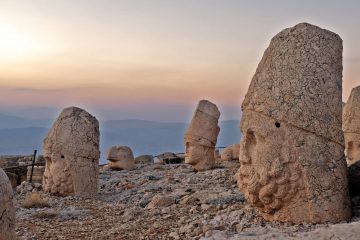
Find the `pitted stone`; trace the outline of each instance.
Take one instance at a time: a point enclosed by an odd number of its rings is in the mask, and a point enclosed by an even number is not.
[[[350,219],[351,215],[345,164],[343,135],[341,130],[342,120],[342,40],[337,34],[306,23],[302,23],[290,28],[283,30],[272,39],[260,63],[252,80],[242,106],[243,113],[241,121],[241,129],[243,137],[240,143],[240,170],[238,176],[238,185],[248,201],[259,209],[265,219],[298,223],[312,223],[339,222]]]
[[[98,178],[98,167],[100,154],[99,147],[99,124],[96,118],[84,110],[76,107],[70,107],[63,110],[49,131],[47,136],[44,140],[43,154],[46,161],[46,166],[43,181],[43,187],[44,191],[62,195],[74,195],[86,197],[97,194]]]

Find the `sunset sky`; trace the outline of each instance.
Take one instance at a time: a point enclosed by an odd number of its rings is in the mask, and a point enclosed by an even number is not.
[[[81,106],[101,119],[142,119],[164,121],[187,121],[193,112],[198,100],[207,99],[217,104],[222,112],[222,120],[239,118],[241,102],[264,51],[273,36],[283,29],[301,22],[308,22],[338,33],[343,39],[344,49],[343,96],[346,101],[352,87],[360,85],[360,1],[306,0],[291,1],[287,0],[259,1],[221,0],[74,0],[0,0],[0,112],[21,116],[53,118],[60,109],[70,105]]]

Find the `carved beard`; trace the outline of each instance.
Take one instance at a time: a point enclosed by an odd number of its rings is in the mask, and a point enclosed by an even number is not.
[[[59,166],[53,166],[56,164],[52,163],[52,162],[50,158],[46,158],[46,168],[44,173],[43,184],[44,191],[49,192],[55,194],[59,194],[64,196],[69,195],[73,193],[73,180],[71,175],[70,168],[66,162],[67,161],[63,161],[63,165]]]
[[[262,211],[269,214],[274,214],[275,212],[283,207],[284,203],[288,202],[297,193],[299,186],[299,180],[301,176],[300,170],[298,167],[292,168],[291,172],[289,168],[289,163],[283,163],[278,159],[271,161],[271,167],[261,166],[253,166],[252,164],[242,163],[239,176],[239,187],[244,194],[247,201],[259,208]]]

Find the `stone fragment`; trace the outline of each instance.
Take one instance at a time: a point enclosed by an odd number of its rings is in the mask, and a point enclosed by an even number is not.
[[[342,127],[342,40],[337,34],[306,23],[302,23],[290,28],[283,30],[272,39],[260,63],[252,80],[242,106],[243,113],[240,126],[243,136],[240,145],[240,154],[239,159],[241,164],[237,182],[247,201],[258,208],[265,219],[272,221],[283,221],[295,223],[311,223],[340,222],[351,218],[351,212],[344,154],[344,143]]]
[[[151,155],[141,155],[135,158],[135,164],[150,164],[154,163],[154,157]]]
[[[349,165],[354,163],[360,159],[360,86],[359,86],[352,89],[351,93],[347,102],[345,105],[343,112],[343,128],[345,140],[345,146],[346,160]]]
[[[41,185],[43,177],[45,169],[45,166],[34,166],[33,170],[32,179],[32,183],[40,183]],[[28,166],[27,169],[27,181],[30,182],[30,179],[32,166]]]
[[[13,191],[9,180],[7,176],[4,171],[0,168],[0,239],[3,240],[9,240],[16,239],[15,230],[15,209],[13,199]]]
[[[167,207],[173,204],[175,204],[175,198],[173,196],[169,196],[158,194],[153,197],[151,201],[147,206],[147,208],[151,208],[149,209],[156,208],[160,208]]]
[[[198,171],[202,171],[212,169],[215,164],[215,148],[218,136],[220,129],[218,125],[218,120],[220,116],[220,113],[216,105],[206,100],[201,100],[198,104],[196,110],[184,137],[185,149],[185,163],[189,164],[193,166],[194,170]]]
[[[222,151],[221,156],[221,160],[226,161],[235,160],[239,160],[239,155],[240,145],[238,144],[234,144],[232,145],[227,147]]]
[[[84,110],[76,107],[70,107],[63,110],[54,123],[47,136],[44,140],[43,154],[46,161],[46,166],[43,181],[43,187],[44,191],[65,196],[68,195],[74,195],[84,197],[88,197],[97,194],[98,178],[98,168],[100,152],[99,149],[99,124],[96,118]]]
[[[107,160],[108,158],[109,162],[108,165],[110,169],[117,170],[124,170],[122,169],[129,170],[133,170],[135,167],[135,163],[134,156],[132,151],[129,147],[125,146],[112,146],[108,151]]]
[[[171,152],[165,152],[158,155],[154,158],[154,163],[165,164],[172,164],[183,163],[184,161],[184,157]]]

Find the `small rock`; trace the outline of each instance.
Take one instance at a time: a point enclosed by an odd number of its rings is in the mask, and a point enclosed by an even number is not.
[[[147,206],[147,208],[153,208],[166,207],[171,205],[175,203],[175,198],[171,196],[166,196],[158,194],[159,195],[155,195],[151,201]]]

